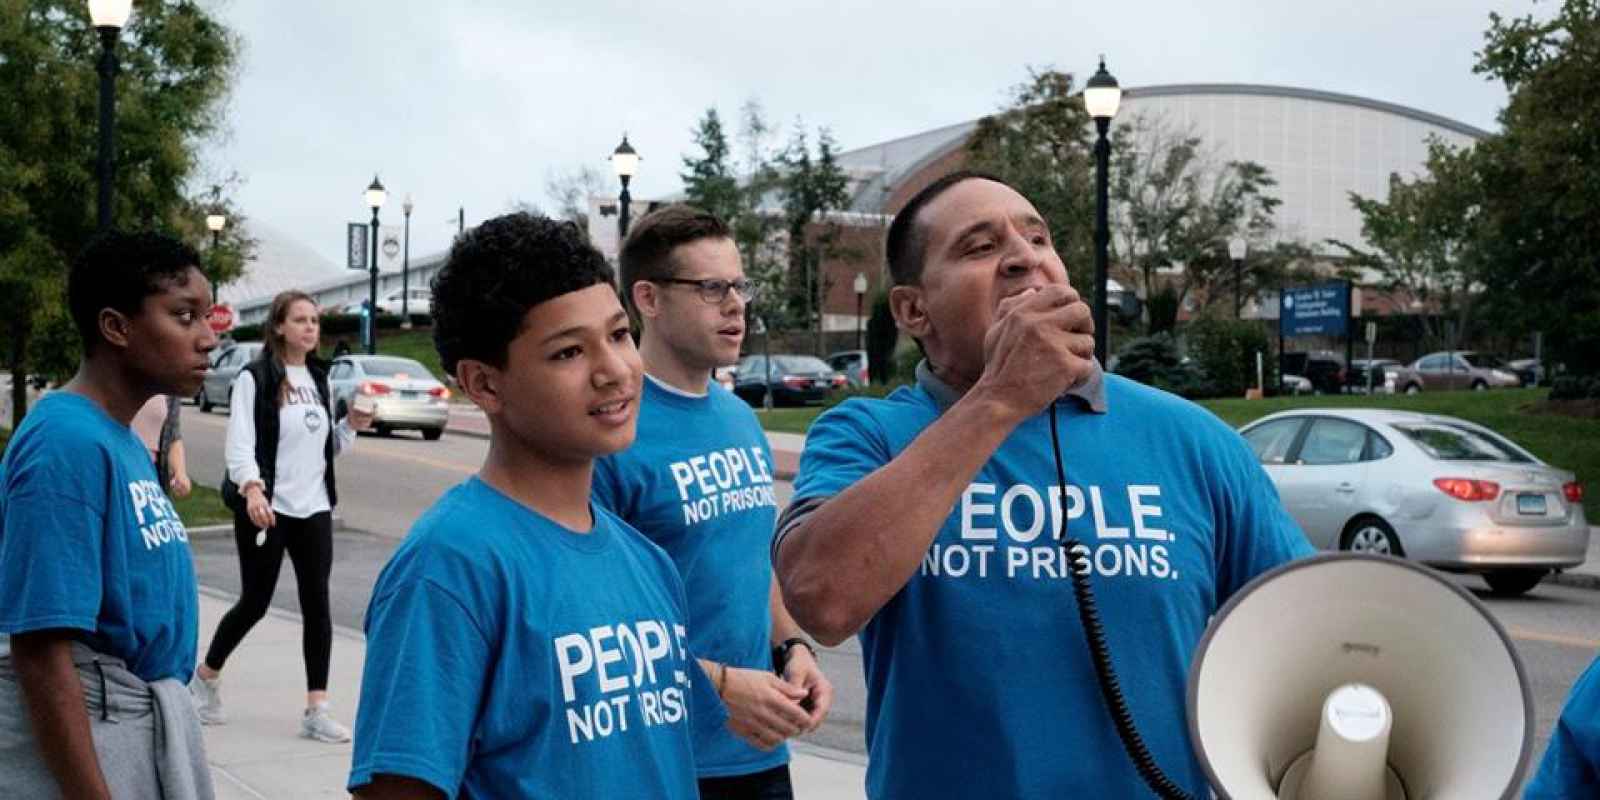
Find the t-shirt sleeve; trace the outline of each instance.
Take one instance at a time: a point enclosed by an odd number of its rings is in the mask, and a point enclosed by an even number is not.
[[[822,415],[811,427],[807,436],[794,484],[794,497],[777,522],[770,548],[770,555],[775,565],[784,538],[807,516],[821,506],[823,502],[854,484],[891,460],[887,440],[873,418],[858,404],[847,401]]]
[[[371,782],[377,774],[392,774],[424,781],[454,797],[464,777],[488,673],[491,648],[476,619],[453,593],[428,578],[395,580],[391,591],[375,596],[366,621],[367,646],[348,790],[352,791]]]
[[[1296,522],[1290,517],[1270,479],[1242,439],[1230,429],[1221,432],[1222,463],[1218,473],[1228,476],[1228,486],[1221,506],[1223,517],[1218,524],[1217,571],[1218,604],[1222,603],[1258,575],[1286,562],[1312,555],[1315,551]]]
[[[88,456],[82,446],[52,442],[37,449],[37,460],[24,456],[13,461],[7,483],[0,540],[0,632],[10,634],[55,628],[95,631],[104,583],[105,508],[85,494],[85,489],[121,491],[107,485],[106,461],[97,453]],[[32,440],[25,445],[32,449],[43,443]]]
[[[1600,659],[1596,659],[1577,681],[1557,722],[1537,771],[1528,785],[1524,796],[1525,800],[1571,800],[1600,797]]]
[[[808,431],[795,481],[795,495],[797,499],[834,496],[889,462],[891,458],[886,438],[877,423],[860,401],[848,401],[821,415]]]

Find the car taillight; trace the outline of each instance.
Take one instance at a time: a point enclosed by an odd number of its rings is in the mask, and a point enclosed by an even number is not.
[[[1499,495],[1500,485],[1492,481],[1479,480],[1460,478],[1438,478],[1433,481],[1434,485],[1442,491],[1457,499],[1470,502],[1495,500]]]
[[[1564,484],[1562,488],[1566,500],[1571,503],[1581,503],[1583,498],[1583,488],[1580,482],[1573,481]]]
[[[372,395],[384,395],[389,394],[392,390],[387,384],[369,381],[363,383],[360,388],[361,393]]]
[[[428,391],[428,394],[433,397],[443,400],[447,400],[450,398],[451,394],[447,387],[441,385],[433,388]]]
[[[810,383],[809,379],[803,377],[790,375],[786,375],[781,378],[781,383],[787,387],[793,389],[800,389],[809,387]]]
[[[834,375],[831,382],[834,387],[842,387],[846,385],[848,381],[847,377],[842,374]]]

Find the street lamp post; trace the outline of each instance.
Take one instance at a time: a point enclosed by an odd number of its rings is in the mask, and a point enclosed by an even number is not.
[[[97,212],[97,230],[103,232],[110,229],[112,222],[112,191],[114,175],[114,134],[115,78],[118,66],[115,50],[120,31],[125,25],[131,13],[132,0],[88,0],[91,22],[99,33],[102,47],[97,69],[100,77],[99,94],[99,144],[97,165],[98,183]]]
[[[853,282],[853,287],[856,299],[856,350],[862,350],[862,322],[863,300],[868,287],[868,281],[863,271],[858,273]]]
[[[1228,250],[1234,269],[1234,291],[1235,319],[1242,319],[1242,266],[1248,251],[1248,242],[1243,236],[1233,236],[1228,243]]]
[[[408,304],[409,292],[408,276],[409,272],[409,222],[414,206],[412,196],[408,193],[402,205],[405,220],[404,229],[404,244],[402,278],[402,329],[408,329],[412,327]]]
[[[217,262],[217,254],[220,244],[220,233],[226,227],[227,217],[221,213],[211,213],[206,218],[206,225],[211,233],[212,240],[211,257],[213,274],[212,279],[213,305],[220,289],[220,266]]]
[[[386,198],[386,191],[376,175],[365,191],[365,199],[372,211],[371,232],[372,247],[369,274],[369,295],[367,321],[368,327],[367,354],[375,354],[376,350],[377,312],[376,298],[378,274],[379,222],[379,211]]]
[[[1096,125],[1097,137],[1094,151],[1096,163],[1096,206],[1095,251],[1095,292],[1093,315],[1096,358],[1103,364],[1107,361],[1108,337],[1108,256],[1109,236],[1108,213],[1108,174],[1110,147],[1108,139],[1109,126],[1120,105],[1121,91],[1115,78],[1108,73],[1102,56],[1097,70],[1087,83],[1083,92],[1086,109]]]
[[[615,171],[621,182],[621,193],[619,199],[619,253],[622,241],[627,237],[630,219],[630,202],[629,185],[632,178],[637,172],[640,157],[630,144],[625,133],[621,142],[610,157]]]

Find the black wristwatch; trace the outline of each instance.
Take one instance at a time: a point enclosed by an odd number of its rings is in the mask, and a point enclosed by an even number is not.
[[[772,648],[772,659],[775,672],[781,675],[787,664],[790,651],[797,646],[805,647],[812,654],[814,661],[817,654],[812,644],[800,637],[793,637]]]

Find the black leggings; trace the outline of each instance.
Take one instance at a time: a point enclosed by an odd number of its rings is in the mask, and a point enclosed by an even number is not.
[[[258,527],[245,516],[235,515],[234,525],[242,579],[242,590],[238,601],[221,619],[205,657],[206,667],[220,671],[228,657],[248,632],[268,611],[286,549],[295,569],[303,626],[303,648],[308,691],[325,691],[329,672],[332,632],[329,604],[329,584],[332,556],[331,512],[322,512],[305,519],[276,514],[276,526],[267,531],[264,543],[256,545]]]

